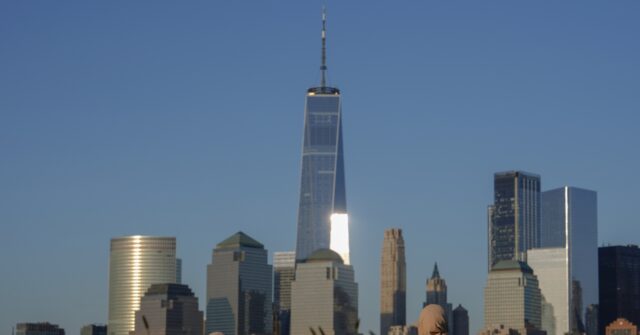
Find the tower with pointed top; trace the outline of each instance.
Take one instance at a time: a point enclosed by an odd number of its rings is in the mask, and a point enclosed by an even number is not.
[[[322,43],[321,64],[321,77],[320,86],[309,88],[306,96],[304,118],[304,133],[302,153],[302,165],[297,227],[296,261],[304,260],[316,250],[333,247],[331,241],[331,217],[339,218],[342,225],[348,224],[346,213],[346,200],[342,129],[341,96],[339,89],[327,86],[326,43],[326,14],[323,10],[321,39]],[[348,249],[348,236],[342,243],[341,250]]]
[[[267,263],[267,251],[261,243],[242,232],[238,232],[216,245],[213,251],[212,262],[207,267],[206,334],[219,332],[228,335],[272,334],[272,266]]]
[[[431,277],[427,281],[426,297],[426,301],[423,305],[423,307],[430,304],[436,304],[441,306],[445,311],[449,325],[452,326],[452,305],[448,303],[447,296],[447,287],[446,282],[440,275],[437,262],[436,261]],[[453,331],[450,329],[451,333]]]

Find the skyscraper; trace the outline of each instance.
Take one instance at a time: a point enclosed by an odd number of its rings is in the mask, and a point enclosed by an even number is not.
[[[52,324],[48,322],[39,322],[37,323],[18,323],[16,329],[16,335],[65,335],[65,331],[56,324]]]
[[[114,237],[111,241],[109,276],[109,306],[108,329],[109,335],[129,335],[129,332],[134,330],[135,311],[139,309],[141,297],[152,284],[163,283],[175,283],[178,277],[176,254],[176,239],[172,237],[137,236]]]
[[[612,246],[600,247],[598,251],[599,277],[599,309],[598,307],[599,320],[598,325],[599,329],[598,334],[604,334],[606,325],[607,326],[619,318],[624,318],[636,325],[640,324],[640,248],[635,245],[630,245],[626,246]]]
[[[140,309],[135,312],[135,328],[131,335],[146,335],[150,334],[159,335],[202,335],[203,331],[203,314],[198,308],[198,300],[188,286],[180,284],[153,284],[146,292],[141,300]]]
[[[426,287],[426,300],[422,307],[425,307],[431,304],[435,304],[441,306],[445,312],[446,317],[450,327],[450,331],[453,332],[452,313],[452,305],[448,303],[447,296],[447,287],[446,282],[440,275],[437,263],[435,263],[433,271],[431,277],[427,280]]]
[[[345,264],[339,254],[329,249],[318,249],[305,260],[297,263],[296,274],[292,287],[291,334],[310,334],[310,328],[318,332],[320,327],[325,334],[332,335],[357,335],[356,326],[358,318],[358,286],[355,281],[353,267]]]
[[[541,296],[538,281],[531,268],[525,262],[510,260],[508,261],[501,261],[495,265],[489,273],[487,284],[484,293],[484,323],[486,329],[498,329],[502,328],[515,330],[522,334],[527,333],[529,328],[541,329]]]
[[[402,234],[402,229],[387,229],[384,234],[381,258],[380,324],[380,334],[387,334],[391,326],[404,326],[406,323],[406,274],[405,251],[404,240]]]
[[[326,16],[323,12],[321,75],[320,86],[309,88],[306,95],[302,157],[302,166],[297,228],[296,259],[303,260],[316,250],[323,248],[330,248],[331,215],[336,214],[347,214],[346,199],[341,110],[341,97],[339,89],[326,86]],[[348,217],[338,216],[343,221]],[[346,246],[340,246],[343,250]]]
[[[269,334],[272,330],[272,267],[267,262],[267,252],[262,244],[242,232],[238,232],[218,244],[213,251],[212,262],[207,268],[207,300],[206,333],[219,332],[229,335]]]
[[[453,331],[449,332],[453,335],[469,335],[469,317],[468,312],[461,304],[453,310]]]
[[[555,331],[544,328],[551,335],[555,334],[562,335],[568,332],[582,333],[586,331],[584,306],[598,303],[597,249],[597,192],[566,186],[541,193],[541,229],[540,248],[527,251],[528,263],[537,275],[545,302],[553,308],[553,315],[546,318],[553,317],[555,324]]]
[[[274,329],[278,330],[277,334],[282,335],[289,335],[290,323],[291,299],[291,285],[295,275],[295,251],[290,251],[288,252],[274,252],[274,304],[276,320],[277,324],[275,325]]]
[[[489,246],[489,271],[499,260],[513,260],[526,261],[526,253],[528,249],[539,247],[540,243],[540,176],[520,171],[497,172],[494,176],[494,203],[488,208],[489,220],[488,224]]]

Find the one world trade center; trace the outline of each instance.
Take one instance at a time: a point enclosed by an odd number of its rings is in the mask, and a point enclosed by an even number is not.
[[[346,258],[344,262],[348,263],[348,226],[346,212],[346,200],[341,111],[341,95],[339,89],[327,86],[326,81],[326,16],[323,12],[321,72],[321,79],[319,87],[308,88],[305,102],[304,125],[304,136],[302,152],[302,166],[297,228],[296,260],[304,260],[317,249],[330,248],[341,253],[333,245],[337,243],[343,244],[337,248],[346,249]],[[343,228],[336,229],[336,216],[338,222]],[[331,228],[333,220],[334,232]]]

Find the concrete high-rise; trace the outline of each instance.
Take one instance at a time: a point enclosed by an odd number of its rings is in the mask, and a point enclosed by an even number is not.
[[[176,239],[172,237],[137,236],[114,237],[111,241],[109,275],[109,302],[108,335],[127,335],[134,330],[135,311],[139,309],[141,297],[152,284],[165,283],[175,283],[178,277],[176,254]]]
[[[333,214],[343,214],[333,217],[338,218],[340,222],[336,222],[336,228],[348,228],[343,150],[341,99],[341,94],[339,89],[327,86],[326,81],[326,17],[323,12],[322,45],[321,79],[319,87],[309,88],[306,96],[304,126],[304,136],[302,154],[302,166],[297,228],[296,259],[303,260],[316,250],[323,248],[337,248],[331,244],[331,219]],[[337,246],[341,250],[348,250],[348,238],[346,244]]]
[[[345,264],[340,256],[335,251],[328,249],[319,249],[303,261],[297,264],[296,273],[292,286],[291,334],[309,334],[311,328],[318,332],[320,328],[326,335],[357,335],[356,325],[358,321],[358,286],[355,281],[353,267]]]
[[[569,332],[582,333],[586,332],[585,311],[584,306],[598,303],[597,245],[597,194],[593,191],[567,186],[541,193],[541,248],[527,251],[528,264],[533,269],[538,278],[543,298],[543,328],[550,335],[563,335]]]
[[[272,283],[273,275],[272,266],[267,263],[267,252],[262,244],[242,232],[239,232],[219,243],[213,251],[212,262],[207,268],[206,333],[221,332],[226,335],[272,334]]]
[[[16,335],[65,335],[65,330],[59,327],[58,325],[47,322],[38,322],[36,323],[18,323],[16,327]]]
[[[180,284],[153,284],[146,292],[141,300],[140,309],[135,312],[135,326],[134,330],[130,335],[203,335],[203,312],[198,310],[198,300],[188,286]]]
[[[387,334],[391,326],[402,326],[406,325],[406,274],[405,247],[401,229],[387,229],[384,234],[381,258],[381,270],[380,274],[381,278],[380,299],[380,334]]]
[[[435,263],[433,271],[431,277],[427,280],[426,287],[426,300],[422,307],[425,307],[430,304],[435,304],[441,306],[445,312],[446,318],[449,325],[451,329],[453,325],[452,320],[452,304],[449,303],[447,297],[447,288],[446,281],[440,275],[437,263]]]
[[[501,261],[495,265],[489,273],[487,284],[484,291],[484,321],[485,329],[498,329],[503,328],[516,330],[521,334],[527,333],[532,327],[539,330],[541,326],[541,295],[537,279],[530,267],[524,262],[511,260],[507,261]]]
[[[598,334],[604,334],[606,325],[607,326],[619,318],[624,318],[636,325],[640,324],[640,248],[635,245],[630,245],[626,246],[612,246],[600,247],[598,251],[599,277],[599,309],[598,307],[599,320],[598,324],[599,330]]]
[[[91,324],[90,325],[86,325],[81,328],[81,335],[107,335],[107,326],[105,325]]]
[[[462,305],[458,305],[453,311],[453,321],[452,323],[453,327],[453,331],[449,334],[456,335],[469,335],[469,317],[468,312]]]
[[[295,275],[295,251],[287,252],[274,252],[273,261],[274,259],[274,298],[275,318],[274,333],[281,335],[289,335],[290,325],[291,297],[291,285]]]
[[[488,209],[489,220],[488,225],[489,251],[488,266],[489,271],[498,261],[507,260],[526,261],[526,250],[539,247],[540,243],[540,176],[520,171],[499,172],[494,175],[494,202]]]

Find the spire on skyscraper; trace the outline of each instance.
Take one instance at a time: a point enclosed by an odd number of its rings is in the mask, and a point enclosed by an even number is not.
[[[434,268],[432,274],[431,279],[440,278],[440,276],[438,268],[437,261],[434,266]]]
[[[322,18],[322,27],[321,38],[322,42],[321,67],[320,66],[321,74],[321,83],[320,87],[326,87],[326,73],[327,69],[326,62],[326,9],[323,5]]]

